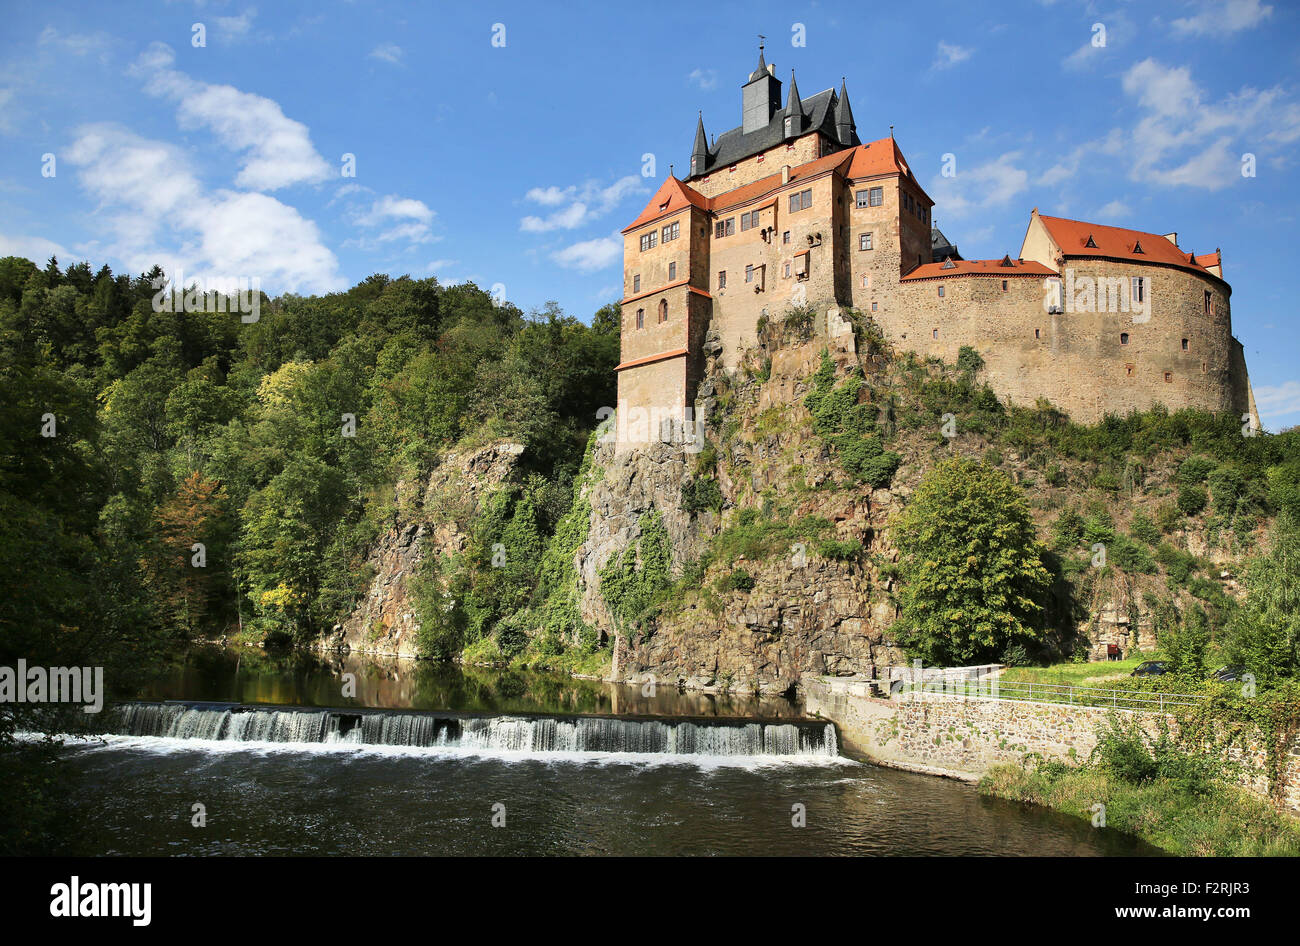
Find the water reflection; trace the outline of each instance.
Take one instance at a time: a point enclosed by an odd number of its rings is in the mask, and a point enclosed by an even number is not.
[[[137,692],[113,694],[118,698],[203,700],[330,707],[401,708],[491,713],[570,713],[651,716],[790,718],[802,716],[801,707],[784,697],[706,694],[659,686],[651,697],[641,687],[580,679],[553,673],[494,669],[398,658],[294,652],[270,653],[257,649],[197,644],[173,656],[152,681]],[[355,695],[344,696],[345,673],[355,675]]]

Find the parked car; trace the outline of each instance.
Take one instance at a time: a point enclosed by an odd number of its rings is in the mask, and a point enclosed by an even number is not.
[[[1131,676],[1137,677],[1162,675],[1168,672],[1167,662],[1162,661],[1145,661],[1132,671]]]
[[[1241,680],[1246,671],[1244,667],[1239,665],[1228,665],[1220,668],[1212,674],[1211,679],[1222,682],[1235,682]]]

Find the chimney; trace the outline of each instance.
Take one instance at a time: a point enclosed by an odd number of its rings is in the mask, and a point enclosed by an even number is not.
[[[1178,246],[1178,236],[1177,232],[1172,232],[1163,235],[1165,239],[1169,240],[1176,246]]]
[[[785,165],[782,169],[782,184],[788,184],[790,177],[790,165]]]

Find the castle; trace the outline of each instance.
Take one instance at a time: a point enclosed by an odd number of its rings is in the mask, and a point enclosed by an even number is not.
[[[708,351],[725,370],[736,370],[763,317],[780,320],[792,307],[812,307],[817,331],[829,344],[854,345],[846,307],[868,316],[897,349],[954,362],[962,346],[972,346],[985,360],[984,379],[1007,402],[1031,405],[1043,397],[1082,423],[1155,405],[1231,412],[1259,426],[1241,344],[1232,336],[1229,300],[1220,251],[1198,255],[1179,246],[1177,233],[1156,234],[1048,216],[1033,210],[1017,259],[965,260],[933,224],[933,205],[892,135],[863,144],[858,135],[845,84],[802,98],[792,73],[787,95],[760,47],[758,64],[742,87],[742,124],[709,141],[700,115],[686,178],[669,175],[637,218],[622,231],[625,239],[620,363],[618,370],[619,447],[668,438],[689,420]]]

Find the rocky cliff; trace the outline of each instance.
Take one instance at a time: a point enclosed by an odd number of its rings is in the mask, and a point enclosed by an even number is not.
[[[523,448],[516,443],[502,442],[471,450],[446,454],[436,469],[422,483],[398,483],[395,489],[395,512],[393,524],[376,542],[367,561],[373,576],[366,592],[349,617],[323,641],[324,649],[388,656],[416,657],[419,624],[412,601],[412,578],[426,554],[454,555],[464,549],[473,519],[492,492],[513,474]]]

